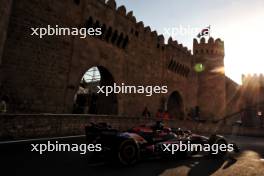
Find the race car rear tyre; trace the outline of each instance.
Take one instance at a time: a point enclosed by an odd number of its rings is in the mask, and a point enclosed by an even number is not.
[[[118,154],[118,158],[119,162],[123,165],[132,165],[136,163],[139,160],[140,154],[139,148],[135,141],[131,140],[132,139],[128,139],[123,141],[122,141],[119,146]]]

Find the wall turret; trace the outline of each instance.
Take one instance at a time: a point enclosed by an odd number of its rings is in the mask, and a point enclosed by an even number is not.
[[[200,56],[203,55],[208,55],[213,56],[211,55],[220,56],[224,57],[224,42],[219,39],[214,40],[211,36],[208,41],[207,43],[205,39],[206,38],[201,38],[200,42],[197,41],[197,39],[194,39],[193,42],[193,51],[194,55]]]
[[[224,42],[219,39],[214,40],[211,36],[207,42],[205,38],[201,38],[198,42],[196,38],[193,41],[193,49],[194,55],[196,59],[196,66],[201,68],[197,70],[198,74],[198,104],[200,108],[201,118],[208,120],[216,120],[224,117],[225,113],[226,104],[225,97],[226,99],[225,83],[224,60]]]
[[[241,109],[246,109],[246,118],[242,118],[242,122],[247,126],[259,126],[259,117],[256,118],[256,116],[260,111],[263,115],[264,109],[264,105],[263,107],[264,99],[264,78],[263,74],[259,74],[255,73],[256,74],[247,74],[242,75],[241,97],[243,101],[241,104]]]
[[[256,74],[246,74],[248,75],[243,74],[242,77],[242,82],[243,86],[256,86],[256,85],[264,87],[264,75],[262,74],[258,74],[254,73]]]

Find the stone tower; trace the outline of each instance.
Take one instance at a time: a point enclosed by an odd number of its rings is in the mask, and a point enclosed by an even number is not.
[[[219,39],[214,40],[211,36],[207,43],[205,38],[201,38],[200,43],[194,38],[193,44],[193,48],[194,54],[196,58],[196,64],[195,66],[198,73],[198,89],[197,93],[199,110],[200,110],[200,118],[208,120],[216,120],[222,118],[225,114],[225,109],[226,101],[225,103],[226,95],[225,83],[224,60],[224,42]]]
[[[263,118],[264,106],[264,78],[263,74],[250,74],[246,75],[242,75],[241,98],[242,96],[243,102],[242,104],[241,102],[241,108],[245,109],[245,115],[241,117],[242,123],[246,126],[260,126],[261,124],[261,119]]]

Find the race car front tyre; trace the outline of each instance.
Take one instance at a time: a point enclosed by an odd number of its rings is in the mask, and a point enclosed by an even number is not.
[[[212,136],[209,140],[211,142],[209,142],[212,148],[212,145],[217,145],[217,148],[220,149],[216,152],[218,153],[214,153],[217,151],[211,151],[210,154],[211,156],[219,158],[224,158],[222,157],[226,156],[227,152],[226,150],[220,150],[221,147],[219,146],[223,145],[227,146],[228,143],[227,142],[223,137],[216,135]]]

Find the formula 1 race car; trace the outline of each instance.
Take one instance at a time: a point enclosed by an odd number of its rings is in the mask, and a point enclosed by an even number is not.
[[[212,135],[209,137],[195,134],[190,131],[185,131],[179,128],[174,128],[164,127],[163,122],[159,121],[149,125],[143,125],[135,127],[126,131],[120,131],[113,128],[105,123],[92,123],[88,126],[85,127],[86,138],[89,143],[101,144],[102,150],[100,156],[107,160],[114,160],[124,165],[131,165],[143,158],[151,157],[174,158],[181,158],[191,156],[201,152],[205,152],[215,157],[221,157],[225,156],[227,152],[239,152],[239,149],[235,143],[228,143],[224,137],[219,135]]]

